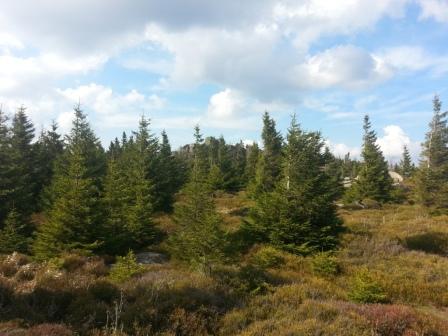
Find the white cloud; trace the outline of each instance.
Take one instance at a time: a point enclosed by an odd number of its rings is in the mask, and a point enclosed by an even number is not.
[[[126,68],[143,70],[167,77],[161,80],[165,88],[196,86],[205,83],[218,84],[267,102],[277,99],[291,102],[300,99],[302,91],[335,87],[357,89],[386,80],[393,75],[392,69],[411,68],[410,62],[399,61],[400,51],[390,54],[387,59],[357,47],[348,45],[337,46],[309,55],[310,47],[323,36],[351,35],[364,30],[373,28],[378,21],[385,17],[399,18],[403,16],[407,4],[415,0],[340,0],[336,1],[318,0],[258,0],[234,1],[181,0],[166,1],[148,0],[127,1],[123,0],[68,0],[61,2],[24,0],[4,2],[0,7],[0,50],[5,50],[0,67],[0,93],[16,94],[19,87],[30,92],[49,90],[56,79],[73,74],[83,74],[98,68],[123,51],[150,43],[154,49],[167,51],[171,56],[162,53],[159,58],[151,54],[149,60],[142,56],[125,59],[120,63]],[[444,4],[439,0],[420,0],[424,17]],[[12,56],[11,50],[24,48],[35,51],[35,56],[24,57]],[[436,68],[442,74],[448,67],[447,61]],[[422,54],[414,57],[417,62],[423,60]]]
[[[298,66],[297,70],[300,81],[299,85],[302,86],[308,85],[317,88],[323,88],[335,86],[339,86],[357,89],[380,82],[390,77],[392,73],[386,64],[380,59],[360,48],[350,45],[342,45],[324,51],[309,58],[306,63]]]
[[[99,56],[90,56],[79,58],[67,58],[61,57],[56,54],[49,54],[45,53],[35,57],[18,57],[6,54],[0,56],[0,91],[0,95],[16,96],[17,94],[24,95],[35,95],[40,96],[43,92],[49,91],[55,80],[67,75],[81,74],[93,69],[104,63],[105,59]]]
[[[57,90],[59,95],[72,105],[79,101],[90,110],[95,111],[96,121],[101,127],[112,128],[134,127],[141,115],[145,114],[147,115],[154,111],[159,110],[165,106],[165,101],[157,95],[152,95],[146,96],[133,89],[124,95],[114,93],[111,88],[92,83],[92,84],[80,86],[76,88],[71,88],[63,90]]]
[[[334,155],[339,158],[343,158],[347,153],[350,153],[350,157],[353,159],[354,158],[359,158],[361,151],[359,147],[353,146],[349,146],[343,143],[334,143],[329,140],[326,140],[326,144]]]
[[[386,63],[397,71],[405,71],[412,72],[429,69],[436,75],[441,75],[444,73],[448,72],[448,56],[444,55],[435,55],[428,53],[425,49],[420,46],[409,46],[406,45],[402,46],[398,46],[387,49],[379,53],[379,55],[384,61]]]
[[[383,127],[384,135],[378,138],[377,143],[380,147],[385,157],[389,160],[396,162],[401,158],[403,152],[403,148],[405,144],[413,155],[415,157],[418,152],[419,148],[419,144],[411,141],[409,137],[400,126],[394,125],[390,125]]]
[[[277,2],[274,11],[275,18],[288,34],[295,38],[295,46],[306,49],[308,45],[323,35],[332,35],[339,34],[350,35],[358,31],[372,28],[379,20],[385,16],[396,18],[403,17],[405,6],[411,0],[340,0],[336,1],[320,0],[307,0],[301,1],[287,0]]]
[[[276,102],[265,103],[247,96],[240,92],[227,88],[210,96],[208,107],[206,113],[200,118],[200,124],[212,128],[225,128],[249,130],[258,130],[261,126],[261,116],[265,111],[269,111],[273,115],[277,114],[286,110],[290,110],[291,106]]]
[[[439,22],[448,23],[448,0],[417,0],[417,1],[421,7],[422,11],[419,18],[423,20],[424,19],[433,18]]]
[[[230,89],[224,89],[226,90],[217,93],[211,96],[210,101],[208,108],[208,116],[215,119],[220,120],[227,120],[235,117],[241,110],[245,105],[243,98],[240,94]]]
[[[138,126],[138,121],[143,114],[150,118],[155,114],[159,113],[166,105],[165,99],[153,94],[144,94],[136,90],[131,90],[123,94],[115,92],[112,88],[93,83],[72,88],[52,90],[50,94],[43,96],[38,99],[12,99],[0,96],[0,100],[6,112],[11,113],[19,106],[23,105],[28,107],[27,111],[36,126],[48,127],[53,118],[59,123],[63,133],[69,132],[73,115],[72,107],[80,102],[82,108],[86,111],[93,126],[97,130],[100,135],[104,135],[109,130],[113,129],[121,131],[128,129],[134,129]],[[158,116],[159,119],[164,119]]]

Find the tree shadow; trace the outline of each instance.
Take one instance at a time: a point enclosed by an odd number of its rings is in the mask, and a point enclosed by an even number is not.
[[[405,247],[411,250],[423,251],[424,252],[444,256],[448,256],[448,233],[440,232],[426,232],[424,233],[418,234],[408,237],[404,239],[404,243]]]

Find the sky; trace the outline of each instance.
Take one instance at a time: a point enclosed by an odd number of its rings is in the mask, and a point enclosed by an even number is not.
[[[262,112],[269,111],[284,135],[287,130],[291,115],[295,113],[304,130],[320,130],[332,151],[339,157],[350,151],[355,158],[360,153],[363,116],[368,113],[379,138],[378,142],[387,158],[395,162],[401,155],[403,145],[407,145],[416,159],[432,113],[432,99],[435,94],[448,101],[448,0],[220,0],[17,0],[0,2],[0,105],[9,115],[24,104],[38,131],[56,120],[62,132],[69,131],[74,104],[80,102],[97,134],[105,145],[117,135],[136,129],[140,116],[150,117],[154,133],[166,130],[174,147],[192,142],[194,124],[199,124],[204,135],[224,136],[228,142],[260,141]]]

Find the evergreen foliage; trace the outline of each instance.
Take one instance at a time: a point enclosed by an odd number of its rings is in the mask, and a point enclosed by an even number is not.
[[[17,212],[25,216],[29,216],[36,208],[37,204],[36,185],[37,170],[36,167],[35,153],[32,142],[34,138],[34,126],[26,114],[26,109],[22,106],[17,111],[13,117],[11,131],[9,158],[9,169],[11,173],[11,184],[12,188],[9,203],[9,208],[15,208]]]
[[[162,133],[162,140],[159,152],[157,178],[158,196],[159,200],[157,209],[168,212],[172,210],[175,195],[179,190],[184,181],[183,173],[182,175],[182,168],[178,159],[173,155],[167,134],[164,130]]]
[[[100,200],[100,188],[102,177],[102,171],[105,167],[103,150],[98,140],[91,129],[86,117],[78,104],[75,108],[75,116],[72,129],[67,139],[67,148],[60,163],[56,168],[50,192],[52,196],[51,205],[47,212],[46,222],[39,227],[34,247],[34,251],[37,257],[42,259],[56,256],[64,252],[91,253],[99,248],[103,242],[99,239],[102,231],[102,221],[104,217]]]
[[[399,164],[398,170],[405,179],[409,179],[415,171],[415,167],[412,161],[410,153],[406,145],[403,148],[403,153],[402,158]]]
[[[112,281],[118,283],[122,283],[136,275],[140,274],[144,270],[143,266],[138,264],[134,253],[130,250],[125,256],[121,256],[117,257],[117,261],[112,267],[110,272],[109,277]]]
[[[361,154],[363,161],[356,181],[353,186],[356,195],[359,200],[368,199],[374,200],[380,202],[385,202],[390,200],[392,187],[392,181],[388,171],[388,165],[377,143],[377,137],[375,131],[373,130],[368,116],[364,116],[364,132],[362,154]]]
[[[27,227],[26,220],[13,208],[8,215],[5,221],[4,227],[0,231],[0,253],[4,253],[8,254],[10,253],[17,252],[26,253],[27,251],[29,240],[25,235]]]
[[[63,153],[64,147],[64,143],[60,135],[57,131],[58,127],[56,123],[53,122],[50,129],[42,132],[35,146],[37,171],[36,182],[36,194],[41,196],[45,202],[48,197],[45,188],[49,186],[53,177],[56,163]],[[44,206],[40,203],[39,209]]]
[[[336,247],[338,234],[341,228],[341,222],[337,215],[334,203],[338,195],[338,184],[327,171],[328,157],[323,153],[324,143],[319,133],[302,131],[297,123],[294,116],[289,129],[283,164],[283,178],[277,185],[275,191],[263,194],[257,199],[257,203],[251,214],[251,221],[247,224],[249,229],[258,240],[268,242],[278,247],[294,253],[305,254],[316,251],[330,249]]]
[[[10,160],[11,157],[10,152],[10,131],[7,124],[8,119],[4,112],[0,108],[0,228],[1,228],[5,219],[9,212],[9,208],[12,190],[12,174]]]
[[[193,168],[188,182],[181,192],[181,199],[175,205],[174,214],[175,220],[179,227],[178,231],[170,238],[170,249],[173,256],[177,259],[187,263],[193,266],[200,267],[209,272],[213,265],[223,261],[226,242],[224,233],[220,227],[222,220],[215,207],[212,193],[212,189],[208,181],[208,175],[205,169],[206,165],[206,156],[203,150],[203,140],[198,126],[195,130],[194,159]]]
[[[108,216],[105,225],[105,251],[114,254],[122,254],[130,248],[137,249],[144,247],[154,241],[157,233],[152,221],[153,212],[154,186],[148,174],[154,154],[154,143],[149,131],[149,123],[143,116],[139,125],[139,129],[135,134],[135,143],[130,144],[126,142],[115,148],[115,154],[109,159],[108,170],[105,180],[104,202]]]
[[[441,108],[442,104],[438,96],[435,96],[433,102],[433,117],[429,125],[429,130],[426,136],[425,141],[422,145],[422,149],[420,166],[416,176],[416,198],[419,203],[437,208],[448,208],[448,129],[447,122],[448,112],[441,112]]]
[[[254,185],[253,189],[256,195],[265,192],[269,192],[274,190],[277,183],[281,179],[282,147],[282,142],[283,140],[281,134],[276,129],[275,121],[269,116],[268,112],[265,112],[263,116],[263,132],[262,130],[263,150],[261,156],[257,163]]]

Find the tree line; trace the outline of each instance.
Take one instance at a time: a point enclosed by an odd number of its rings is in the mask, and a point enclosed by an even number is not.
[[[0,253],[18,251],[30,254],[42,260],[68,253],[122,255],[131,250],[137,251],[165,239],[173,257],[188,263],[207,267],[226,260],[239,241],[249,244],[266,243],[294,253],[305,254],[336,248],[343,225],[337,214],[337,203],[396,202],[416,202],[440,211],[448,208],[448,139],[447,112],[442,112],[440,99],[436,96],[433,101],[433,115],[422,149],[419,167],[414,166],[408,148],[404,148],[402,161],[394,167],[405,179],[403,185],[394,185],[389,173],[390,168],[377,143],[377,136],[367,115],[364,119],[364,132],[361,160],[351,159],[348,153],[343,159],[334,157],[319,132],[304,130],[293,115],[285,138],[277,129],[275,121],[267,112],[263,115],[262,145],[227,144],[223,137],[203,137],[198,125],[194,131],[195,142],[173,152],[165,130],[159,137],[152,133],[149,119],[142,117],[136,131],[115,139],[105,151],[79,105],[75,106],[71,131],[62,138],[55,122],[35,139],[35,129],[23,106],[10,118],[0,110]],[[239,238],[223,230],[223,220],[215,205],[216,191],[235,192],[244,191],[253,201],[253,205],[237,233]],[[158,213],[171,213],[177,229],[166,238],[153,222]],[[351,181],[349,189],[343,186],[344,177]]]

